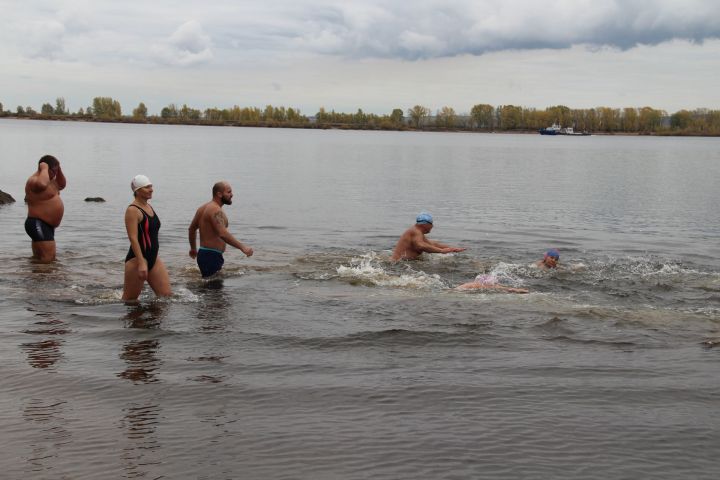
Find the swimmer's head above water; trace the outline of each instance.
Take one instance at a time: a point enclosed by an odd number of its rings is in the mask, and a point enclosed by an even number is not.
[[[427,212],[422,212],[417,215],[416,220],[416,225],[420,227],[423,233],[429,233],[433,226],[433,218],[431,214]]]
[[[419,224],[428,224],[432,225],[433,223],[433,219],[431,214],[427,212],[421,212],[416,218],[416,223]]]
[[[558,249],[552,248],[545,253],[542,262],[543,265],[548,268],[556,268],[560,257]]]

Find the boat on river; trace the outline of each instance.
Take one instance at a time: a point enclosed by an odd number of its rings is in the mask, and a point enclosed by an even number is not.
[[[542,135],[557,135],[580,136],[587,136],[592,135],[588,132],[576,132],[573,127],[562,127],[558,124],[554,124],[549,127],[539,129],[539,133]]]
[[[552,126],[540,129],[539,128],[539,133],[542,135],[558,135],[561,130],[562,130],[559,124],[553,124]]]

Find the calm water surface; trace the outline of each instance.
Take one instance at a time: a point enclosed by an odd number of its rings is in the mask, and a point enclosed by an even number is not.
[[[613,137],[554,138],[529,135],[318,131],[97,124],[0,120],[0,188],[20,201],[0,208],[0,432],[0,466],[6,478],[242,478],[265,479],[666,478],[716,479],[720,473],[720,314],[720,142],[716,139]],[[131,198],[129,182],[139,172],[155,182],[153,205],[162,221],[160,255],[169,267],[175,296],[159,302],[147,291],[138,307],[120,303],[123,261],[128,246],[122,215]],[[41,155],[56,154],[68,179],[63,225],[56,231],[59,261],[52,266],[33,264],[24,225],[23,185]],[[234,204],[225,207],[233,233],[256,250],[252,259],[228,250],[223,278],[205,283],[187,253],[187,227],[196,207],[209,199],[213,182],[228,179],[235,191]],[[469,248],[466,252],[394,265],[387,260],[396,239],[421,209],[432,212],[437,223],[430,237]],[[453,291],[479,273],[494,273],[506,284],[530,289],[529,295]],[[542,272],[528,266],[550,247],[559,247],[565,270]],[[87,196],[102,196],[107,203],[85,203]]]

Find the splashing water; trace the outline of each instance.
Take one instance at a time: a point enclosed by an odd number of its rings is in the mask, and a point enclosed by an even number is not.
[[[435,274],[428,274],[421,271],[417,272],[411,270],[405,273],[396,273],[386,270],[380,263],[375,252],[371,252],[359,257],[353,257],[350,261],[350,266],[346,266],[342,265],[336,269],[339,277],[350,281],[372,286],[382,286],[423,289],[428,288],[447,288],[447,286],[439,276]]]

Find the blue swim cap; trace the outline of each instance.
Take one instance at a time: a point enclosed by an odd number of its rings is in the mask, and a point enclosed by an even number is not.
[[[545,254],[546,257],[551,257],[557,260],[559,260],[559,252],[558,250],[553,248],[553,249],[548,250]]]
[[[428,224],[432,225],[433,223],[433,219],[431,214],[426,212],[421,212],[416,218],[416,223],[419,224]]]

